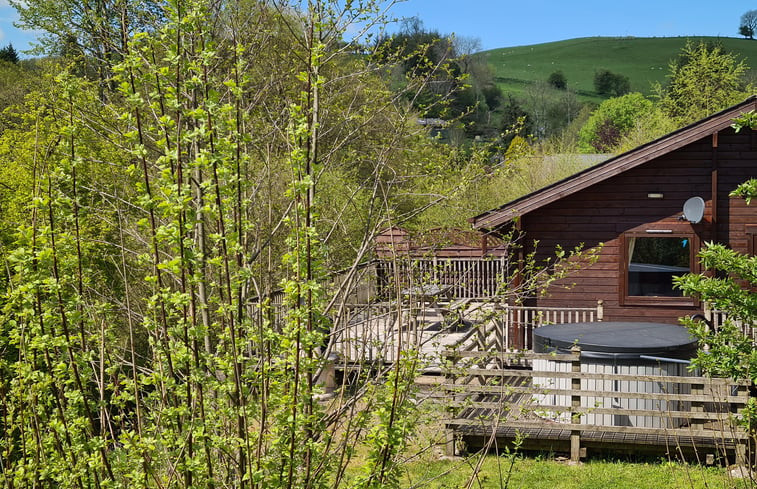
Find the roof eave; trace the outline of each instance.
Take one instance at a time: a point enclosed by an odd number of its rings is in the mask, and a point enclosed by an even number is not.
[[[743,102],[664,136],[607,160],[562,180],[517,199],[497,209],[491,210],[469,219],[475,229],[482,230],[493,229],[529,212],[556,201],[566,196],[624,172],[649,161],[664,155],[709,135],[731,126],[733,118],[746,111],[757,109],[757,97],[751,96]]]

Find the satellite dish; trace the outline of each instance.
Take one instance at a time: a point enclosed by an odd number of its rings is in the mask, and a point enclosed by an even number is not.
[[[701,197],[696,196],[688,199],[684,204],[683,209],[683,219],[684,219],[694,224],[700,223],[704,215],[705,203]]]

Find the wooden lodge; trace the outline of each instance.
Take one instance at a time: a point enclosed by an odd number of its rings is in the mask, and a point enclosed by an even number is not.
[[[757,206],[748,206],[742,198],[728,196],[738,184],[757,176],[757,133],[747,128],[737,134],[731,125],[734,118],[757,107],[757,99],[753,98],[635,149],[610,159],[547,187],[470,219],[474,228],[486,234],[500,235],[514,227],[526,234],[522,253],[536,252],[538,257],[547,257],[558,244],[567,250],[581,244],[588,248],[602,245],[598,261],[552,287],[549,294],[533,298],[529,305],[549,307],[589,306],[603,300],[605,321],[635,320],[674,323],[681,317],[701,312],[703,305],[671,288],[670,277],[689,272],[701,272],[695,255],[704,242],[711,241],[722,243],[739,252],[754,253],[757,230]],[[688,199],[700,197],[705,205],[701,221],[693,222],[683,217],[683,208]],[[538,250],[528,248],[534,240],[538,241]],[[576,285],[568,288],[560,287],[568,282]]]
[[[520,253],[547,259],[557,246],[568,250],[580,245],[599,249],[598,260],[552,285],[547,294],[531,297],[526,304],[536,310],[603,306],[603,320],[620,328],[628,324],[676,324],[680,317],[704,312],[716,328],[723,314],[707,310],[707,305],[683,295],[672,286],[672,276],[701,272],[696,253],[705,242],[718,242],[741,253],[756,253],[757,208],[730,194],[740,183],[757,176],[757,134],[748,128],[737,133],[731,126],[733,118],[757,108],[755,97],[635,149],[605,161],[568,178],[470,219],[475,230],[499,237],[515,231],[525,236]],[[654,448],[671,455],[693,454],[702,462],[717,458],[743,463],[754,458],[748,435],[734,422],[749,396],[747,382],[699,377],[685,370],[671,376],[666,369],[642,372],[642,366],[621,362],[622,368],[594,368],[590,362],[583,363],[580,350],[560,354],[563,365],[539,363],[539,353],[527,352],[514,357],[511,350],[460,348],[447,354],[466,367],[447,370],[446,389],[451,399],[450,439],[460,437],[470,440],[514,439],[516,430],[522,430],[541,448],[569,450],[574,461],[583,456],[587,446],[638,451]],[[511,323],[508,334],[515,339],[515,348],[530,348],[528,334],[519,323]],[[754,338],[753,325],[742,325],[746,334]]]

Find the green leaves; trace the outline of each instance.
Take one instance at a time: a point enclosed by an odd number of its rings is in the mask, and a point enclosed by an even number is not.
[[[682,51],[678,60],[672,61],[669,67],[669,84],[664,87],[660,86],[654,87],[659,99],[659,106],[668,115],[683,124],[687,124],[710,115],[746,98],[751,92],[750,88],[743,78],[747,68],[743,60],[739,60],[731,53],[724,51],[721,46],[689,42]]]

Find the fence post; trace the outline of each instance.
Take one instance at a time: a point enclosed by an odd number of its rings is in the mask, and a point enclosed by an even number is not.
[[[694,417],[690,420],[690,425],[695,431],[704,430],[704,420],[700,417],[697,418],[697,413],[703,413],[705,409],[704,408],[705,403],[699,399],[691,402],[691,411]],[[705,385],[702,383],[691,384],[691,394],[698,396],[703,396],[705,392]],[[711,382],[710,387],[710,392],[714,392],[714,389]],[[721,393],[718,388],[718,395],[721,395]]]
[[[580,393],[581,387],[581,378],[577,377],[571,377],[571,424],[580,424],[580,414],[577,412],[581,405],[581,397]],[[571,461],[578,462],[581,456],[580,437],[580,429],[573,429],[570,436],[571,454]],[[575,356],[571,362],[571,369],[572,373],[580,373],[581,369],[581,364],[580,357],[581,351],[580,347],[576,345],[571,348],[571,353]]]
[[[507,342],[505,329],[506,327],[506,318],[502,313],[502,307],[500,302],[496,301],[493,304],[494,313],[492,316],[492,320],[494,323],[493,333],[495,338],[496,348],[497,351],[503,352],[507,351]]]
[[[739,466],[746,467],[750,467],[747,457],[748,440],[742,440],[737,441],[735,445],[735,463]],[[736,394],[740,399],[738,406],[740,411],[748,405],[749,393],[747,386],[742,384],[739,384],[736,389]]]
[[[604,300],[600,299],[597,302],[597,322],[601,322],[603,319],[603,301]]]
[[[446,349],[444,353],[445,367],[445,375],[446,395],[447,399],[456,400],[455,389],[456,377],[455,373],[457,357],[456,351]],[[454,428],[449,423],[445,427],[445,453],[447,456],[454,457],[456,453]],[[447,415],[448,419],[454,419],[456,407],[448,405],[447,410]]]
[[[502,315],[503,319],[503,325],[502,329],[503,337],[504,347],[502,351],[510,351],[512,346],[511,331],[512,320],[511,313],[511,309],[508,303],[506,301],[503,308],[504,314]]]

